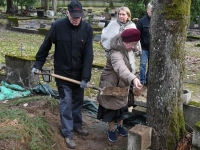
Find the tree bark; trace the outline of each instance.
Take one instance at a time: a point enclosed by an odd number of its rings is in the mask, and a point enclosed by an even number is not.
[[[150,42],[151,44],[150,49],[149,70],[148,79],[147,102],[147,124],[153,128],[152,137],[152,143],[151,148],[154,150],[162,150],[166,149],[171,150],[175,150],[178,142],[182,138],[185,133],[185,124],[183,114],[183,87],[184,65],[185,52],[184,49],[189,21],[190,9],[191,0],[153,0],[153,13],[151,19],[151,24],[150,28],[151,38]]]

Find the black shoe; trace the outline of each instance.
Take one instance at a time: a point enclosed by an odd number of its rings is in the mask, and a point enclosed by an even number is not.
[[[66,137],[65,139],[67,147],[71,149],[75,149],[76,147],[76,145],[72,137]]]
[[[88,131],[85,130],[81,128],[74,128],[74,131],[83,136],[85,136],[89,135]]]

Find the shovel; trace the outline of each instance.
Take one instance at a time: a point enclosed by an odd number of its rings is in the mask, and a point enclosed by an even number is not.
[[[88,87],[99,91],[100,93],[100,95],[115,96],[127,96],[128,94],[128,89],[124,88],[116,87],[110,87],[102,88],[94,86],[90,84],[89,83]],[[62,76],[52,73],[36,73],[34,74],[44,75],[48,75],[53,77],[56,78],[60,79],[80,85],[81,82],[73,79]]]

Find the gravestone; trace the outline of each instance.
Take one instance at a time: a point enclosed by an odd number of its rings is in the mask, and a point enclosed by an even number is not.
[[[106,20],[111,20],[111,14],[106,12],[105,12],[101,15],[106,18],[104,19]]]
[[[88,9],[87,11],[88,13],[92,13],[92,9]]]
[[[37,85],[39,81],[39,77],[31,73],[31,69],[34,63],[35,59],[33,57],[33,59],[25,57],[17,56],[6,55],[5,57],[6,63],[6,82],[10,83],[11,84],[17,84],[25,88],[31,89],[32,85]]]
[[[29,28],[34,28],[35,22],[33,21],[31,21],[29,25],[31,27]]]
[[[100,20],[100,22],[105,23],[104,27],[108,27],[107,26],[110,22],[110,20]]]
[[[194,28],[194,22],[190,22],[189,28]]]
[[[42,10],[37,10],[37,17],[44,17],[44,11]]]
[[[40,28],[45,28],[47,26],[44,24],[40,24]]]
[[[101,42],[101,34],[95,34],[94,39],[93,37],[93,41],[99,42],[100,40]]]

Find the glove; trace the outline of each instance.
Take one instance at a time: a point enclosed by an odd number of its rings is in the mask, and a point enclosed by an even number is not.
[[[89,84],[89,83],[83,80],[82,80],[80,84],[80,87],[83,88],[88,88]]]
[[[39,69],[33,68],[32,68],[31,72],[35,74],[39,73],[41,71]]]

